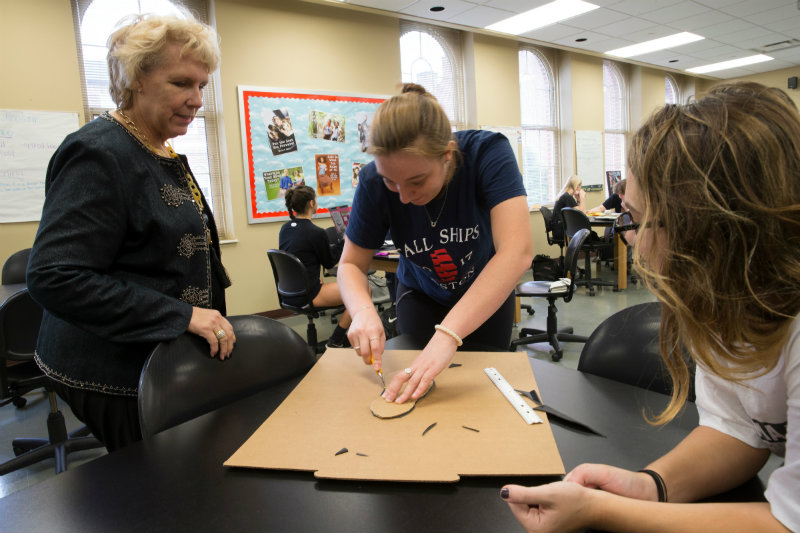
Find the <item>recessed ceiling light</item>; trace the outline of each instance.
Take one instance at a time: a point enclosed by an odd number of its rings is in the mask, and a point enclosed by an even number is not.
[[[487,26],[486,29],[510,34],[517,35],[565,20],[599,8],[599,6],[580,0],[556,0],[539,7]]]
[[[626,58],[644,54],[660,50],[672,48],[700,40],[704,39],[704,37],[687,32],[675,34],[628,46],[605,52],[609,55]]]
[[[441,6],[434,6],[430,8],[430,11],[435,12],[440,12],[445,10],[445,7]]]
[[[752,64],[768,61],[775,58],[765,55],[754,55],[746,57],[722,62],[697,67],[686,69],[687,72],[697,73],[699,74],[729,69]]]
[[[575,39],[575,42],[583,42],[587,41],[587,38],[579,38]]]
[[[673,59],[668,61],[670,62],[668,63],[674,63],[680,61],[677,59]]]

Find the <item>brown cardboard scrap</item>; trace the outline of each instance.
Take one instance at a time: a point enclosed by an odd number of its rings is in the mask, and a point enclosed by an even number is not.
[[[527,425],[482,370],[494,366],[512,386],[526,391],[537,387],[525,353],[458,352],[453,361],[463,366],[447,369],[437,377],[435,390],[407,416],[383,421],[371,415],[369,404],[380,391],[370,367],[348,349],[329,349],[288,397],[239,449],[225,462],[225,466],[310,471],[320,478],[401,481],[454,482],[462,476],[558,475],[564,473],[564,468],[548,423]],[[383,369],[387,379],[409,365],[417,355],[418,351],[386,351],[383,358]],[[336,456],[334,452],[345,447],[363,454],[347,453]],[[423,437],[421,433],[435,422],[437,426]]]

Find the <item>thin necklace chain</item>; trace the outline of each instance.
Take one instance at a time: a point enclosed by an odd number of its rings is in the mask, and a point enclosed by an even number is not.
[[[429,213],[427,209],[427,205],[423,205],[424,210],[432,228],[435,228],[443,212],[443,209],[446,203],[447,196],[449,189],[449,185],[445,187],[445,193],[443,201],[438,214],[435,220],[432,220]]]
[[[117,108],[116,111],[124,120],[126,125],[130,127],[133,132],[144,141],[145,145],[150,149],[159,154],[159,150],[153,150],[155,147],[150,141],[148,136],[138,128],[134,121],[121,110],[121,108]],[[164,147],[160,147],[160,151],[164,151]]]

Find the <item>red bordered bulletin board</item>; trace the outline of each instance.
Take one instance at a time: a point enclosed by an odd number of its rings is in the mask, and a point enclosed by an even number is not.
[[[316,189],[319,208],[316,216],[326,216],[330,207],[350,205],[357,185],[358,170],[373,159],[367,151],[367,141],[372,118],[378,106],[387,97],[379,96],[313,92],[286,89],[238,86],[243,146],[243,159],[246,176],[249,223],[280,221],[288,219],[284,196],[286,188],[302,183]]]

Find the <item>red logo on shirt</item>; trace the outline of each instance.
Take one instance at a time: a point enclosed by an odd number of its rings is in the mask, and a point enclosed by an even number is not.
[[[435,272],[441,281],[446,283],[455,281],[458,273],[458,270],[450,255],[448,254],[446,249],[436,249],[430,256],[432,260]]]

